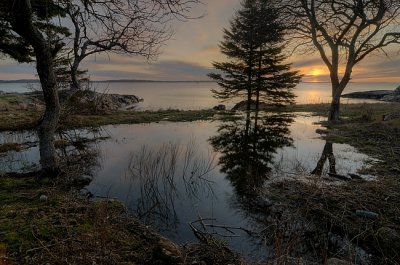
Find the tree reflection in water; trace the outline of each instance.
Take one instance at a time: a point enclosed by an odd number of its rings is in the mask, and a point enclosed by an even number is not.
[[[288,115],[266,114],[260,115],[259,111],[254,113],[247,113],[246,117],[242,120],[224,123],[218,129],[219,134],[213,137],[209,140],[213,147],[222,154],[219,160],[222,172],[225,173],[235,189],[236,194],[238,198],[245,199],[256,198],[263,189],[264,183],[269,177],[271,170],[272,161],[278,148],[291,145],[292,140],[289,136],[289,124],[294,120]]]
[[[332,174],[336,174],[336,162],[335,157],[333,151],[333,143],[331,142],[326,141],[323,151],[319,160],[315,168],[311,173],[312,174],[319,176],[321,176],[323,171],[324,166],[326,162],[327,159],[329,163],[329,170],[328,172]]]

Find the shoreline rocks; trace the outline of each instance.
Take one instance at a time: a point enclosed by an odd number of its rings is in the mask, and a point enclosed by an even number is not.
[[[348,93],[341,96],[344,98],[363,99],[373,99],[382,101],[387,102],[400,102],[400,86],[399,86],[394,90],[378,90],[364,91]]]
[[[78,109],[84,112],[94,110],[97,112],[105,112],[119,110],[130,110],[135,109],[137,104],[144,100],[134,95],[109,94],[86,90],[72,90],[68,89],[66,90],[60,90],[59,93],[60,103],[65,106]],[[35,92],[19,93],[1,93],[1,95],[13,96],[17,96],[18,100],[14,105],[17,104],[19,109],[27,108],[31,105],[34,105],[38,108],[44,107],[44,102],[42,91],[33,91]]]
[[[372,91],[368,91],[354,92],[342,95],[343,98],[350,98],[369,99],[381,99],[386,96],[394,94],[394,91],[390,90],[370,90]]]

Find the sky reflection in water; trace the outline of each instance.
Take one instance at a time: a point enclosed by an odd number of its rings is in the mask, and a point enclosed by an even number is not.
[[[107,136],[110,138],[88,145],[95,149],[98,161],[92,172],[94,179],[87,188],[96,196],[117,198],[125,202],[130,209],[146,223],[154,226],[166,236],[181,244],[197,240],[188,225],[200,218],[209,218],[208,223],[232,227],[242,227],[255,232],[259,230],[254,214],[263,212],[263,203],[269,203],[258,199],[263,197],[263,186],[275,178],[285,176],[298,178],[299,172],[308,175],[316,166],[326,143],[314,132],[320,126],[314,124],[319,118],[300,114],[292,120],[287,116],[283,119],[272,115],[267,119],[259,117],[256,124],[255,119],[224,123],[212,122],[171,123],[167,122],[133,125],[106,126],[100,131],[72,131],[68,134],[73,138]],[[361,168],[368,157],[358,153],[349,145],[333,144],[333,150],[336,160],[336,173],[341,174],[354,173]],[[0,156],[0,170],[4,171],[38,163],[38,153],[37,146],[31,146],[21,152],[14,152]],[[244,230],[235,230],[235,238],[224,238],[237,250],[250,255],[261,256],[266,254],[265,248],[259,244],[263,241],[258,237],[250,238]],[[35,144],[36,135],[30,132],[20,133],[0,133],[0,142],[23,142],[27,139]],[[227,231],[216,228],[209,228],[208,232],[227,235]],[[326,164],[324,172],[328,169]]]
[[[275,126],[275,134],[271,134],[271,130],[264,121],[259,121],[260,126],[258,136],[251,139],[247,144],[256,148],[253,153],[246,153],[243,137],[246,133],[246,121],[240,121],[230,127],[234,132],[228,130],[228,135],[222,133],[224,129],[218,131],[223,124],[216,122],[166,123],[143,125],[125,125],[104,127],[112,137],[100,144],[103,158],[102,168],[96,172],[94,181],[87,188],[97,195],[121,199],[145,222],[158,228],[165,235],[179,243],[184,243],[196,240],[188,224],[201,218],[212,219],[208,223],[233,227],[244,227],[250,230],[257,229],[238,206],[238,199],[245,198],[241,203],[251,204],[251,193],[257,197],[256,187],[261,188],[267,182],[272,179],[277,172],[292,177],[296,175],[299,169],[307,173],[314,169],[324,148],[325,142],[314,132],[320,126],[313,124],[319,118],[299,115],[293,122],[283,122],[283,127]],[[347,145],[334,144],[333,148],[336,158],[336,171],[340,174],[355,173],[368,157],[358,153],[351,147]],[[235,231],[235,237],[227,239],[237,250],[257,256],[265,254],[259,239],[249,238],[244,231]],[[207,164],[213,162],[215,169],[199,177],[195,177],[189,181],[193,165],[189,163],[186,177],[182,175],[183,167],[182,162],[188,149],[193,151],[193,160]],[[249,185],[248,178],[236,178],[248,170],[245,163],[240,163],[246,158],[256,166],[260,178]],[[159,152],[166,153],[168,158],[159,163],[165,165],[174,157],[178,161],[172,177],[170,167],[157,167],[155,162]],[[210,143],[216,137],[220,137],[226,143],[215,150]],[[210,232],[226,235],[221,229],[211,229]],[[250,170],[248,175],[257,176],[256,172]],[[160,177],[161,172],[166,172],[167,178]],[[235,158],[228,162],[227,155]],[[132,167],[137,172],[132,175]],[[138,173],[138,168],[142,168],[141,174]],[[250,125],[250,129],[254,129],[254,125]],[[179,152],[173,153],[176,148]]]

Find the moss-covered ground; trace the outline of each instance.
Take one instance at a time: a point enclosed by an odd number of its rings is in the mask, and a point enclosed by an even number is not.
[[[221,247],[193,245],[181,247],[160,236],[149,228],[141,224],[129,214],[127,210],[119,201],[105,200],[93,202],[77,194],[76,187],[67,186],[56,181],[42,178],[39,180],[33,172],[29,175],[0,175],[0,264],[127,264],[200,264],[206,262],[205,264],[241,264],[241,259],[235,254]]]

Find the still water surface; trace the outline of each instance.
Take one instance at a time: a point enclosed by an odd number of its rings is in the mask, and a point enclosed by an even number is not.
[[[362,168],[369,157],[359,153],[351,146],[339,144],[330,144],[331,149],[329,154],[323,154],[323,150],[329,150],[329,145],[314,132],[320,126],[315,124],[320,118],[301,114],[293,119],[286,116],[282,118],[269,114],[267,116],[230,122],[207,122],[203,121],[175,123],[166,122],[147,124],[106,126],[99,130],[82,130],[65,132],[58,137],[75,139],[105,137],[109,138],[91,143],[85,148],[90,151],[91,163],[86,162],[94,179],[86,188],[98,198],[115,198],[126,203],[129,209],[145,223],[153,226],[164,235],[178,243],[194,242],[196,239],[189,224],[202,228],[196,220],[203,219],[212,226],[207,227],[207,232],[219,235],[232,247],[248,257],[258,258],[268,256],[270,252],[264,244],[264,239],[260,234],[265,228],[254,215],[254,208],[271,204],[265,193],[270,183],[283,178],[309,180],[311,171],[322,171],[318,174],[326,177],[327,170],[339,174],[355,173],[358,169]],[[36,167],[39,162],[36,135],[32,132],[15,133],[5,132],[0,134],[0,144],[7,142],[26,142],[26,149],[21,152],[12,152],[0,157],[0,171],[28,170]],[[60,155],[73,152],[75,148],[71,147],[60,151]],[[214,226],[232,227],[232,233]],[[245,230],[255,232],[251,237]],[[265,211],[261,209],[257,214],[264,215]],[[322,161],[323,167],[317,170]],[[82,148],[77,152],[85,152]]]
[[[182,109],[186,110],[191,109],[207,109],[219,104],[218,100],[212,97],[211,89],[218,89],[218,85],[213,82],[113,82],[109,83],[99,82],[94,82],[93,87],[96,91],[121,94],[132,94],[144,99],[144,101],[138,104],[138,109],[142,110],[175,109]],[[300,104],[311,103],[325,103],[330,102],[330,83],[300,83],[294,91],[297,96],[296,102]],[[344,93],[357,91],[380,90],[393,90],[399,85],[394,83],[350,83]],[[0,83],[0,91],[9,92],[25,92],[29,91],[29,85],[22,83]],[[371,102],[370,100],[348,99],[342,99],[342,103]],[[228,108],[234,105],[232,102],[225,102]]]

